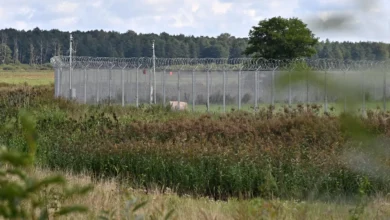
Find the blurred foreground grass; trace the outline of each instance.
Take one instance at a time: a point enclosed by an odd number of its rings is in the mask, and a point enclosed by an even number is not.
[[[276,199],[272,200],[264,200],[259,198],[248,200],[243,200],[231,199],[227,201],[215,201],[203,197],[197,198],[193,198],[189,196],[179,196],[172,192],[168,191],[163,193],[157,189],[146,193],[144,191],[130,188],[114,179],[102,181],[92,181],[88,173],[80,174],[76,175],[62,170],[60,174],[65,176],[69,183],[80,185],[88,185],[92,183],[94,186],[94,191],[82,197],[67,201],[71,204],[84,204],[89,206],[89,212],[84,216],[77,215],[78,219],[96,219],[102,215],[102,211],[106,210],[109,212],[103,216],[112,216],[108,219],[120,219],[124,217],[123,212],[126,208],[127,202],[137,197],[137,202],[147,201],[146,205],[133,214],[142,215],[147,219],[154,217],[161,217],[167,214],[170,210],[174,210],[170,219],[184,219],[188,220],[193,219],[243,219],[247,220],[256,219],[270,219],[303,220],[308,219],[312,220],[319,219],[351,219],[352,213],[357,210],[355,205],[345,201],[338,201],[329,203],[314,201],[289,201]],[[361,219],[390,219],[390,200],[383,196],[379,196],[372,199],[366,206],[363,213],[360,216]],[[54,172],[39,168],[33,171],[34,175],[42,178]],[[69,215],[69,219],[76,216]]]

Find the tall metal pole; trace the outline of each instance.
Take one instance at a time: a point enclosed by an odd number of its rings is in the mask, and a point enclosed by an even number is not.
[[[387,96],[386,91],[387,82],[386,81],[387,77],[386,76],[387,74],[385,69],[384,74],[383,79],[384,77],[383,84],[383,110],[385,111],[387,110],[386,106],[387,102],[386,97]]]
[[[308,76],[309,72],[307,70],[306,72],[306,105],[308,105],[309,105],[309,81]],[[307,109],[309,108],[306,106],[306,110]]]
[[[166,83],[166,69],[164,69],[162,82],[163,84],[162,89],[163,87],[163,104],[165,107],[166,103],[166,93],[165,89]]]
[[[112,73],[112,66],[109,70],[109,74],[108,85],[109,101],[109,105],[111,105],[111,87]]]
[[[84,70],[84,104],[88,103],[87,102],[87,73],[86,68],[88,67],[85,67]]]
[[[178,72],[177,76],[178,75],[177,81],[178,79],[177,84],[178,99],[178,104],[177,108],[180,109],[180,100],[181,102],[180,97],[180,78],[181,68]]]
[[[209,112],[210,108],[210,72],[208,71],[210,71],[208,68],[207,73],[207,80],[206,78],[207,86],[207,112]]]
[[[241,110],[241,68],[238,74],[238,110]]]
[[[255,75],[255,81],[254,79],[255,83],[254,81],[255,85],[255,111],[257,110],[258,106],[258,70],[256,70]]]
[[[100,88],[100,82],[99,78],[100,74],[100,67],[103,65],[100,65],[97,70],[96,77],[96,85],[97,83],[96,90],[96,100],[97,104],[99,104],[99,100]]]
[[[293,106],[292,105],[292,95],[291,80],[291,70],[289,70],[289,88],[288,99],[289,107]]]
[[[328,95],[327,80],[327,71],[325,71],[324,79],[325,83],[324,85],[325,87],[325,96],[324,103],[325,101],[324,106],[324,110],[326,114],[328,111]]]
[[[59,96],[62,96],[62,80],[63,74],[62,67],[60,67],[59,74],[59,79],[58,88]]]
[[[271,94],[271,105],[274,106],[275,104],[275,70],[277,69],[273,69],[272,74]]]
[[[154,41],[155,43],[154,39],[152,44],[153,54],[153,86],[151,90],[151,98],[153,97],[154,104],[156,104],[156,92],[153,93],[153,92],[156,88],[156,84],[155,69],[155,50]]]
[[[195,110],[195,69],[193,69],[192,74],[192,112],[196,111]]]
[[[366,111],[366,102],[365,104],[366,99],[365,94],[366,96],[365,91],[365,76],[363,71],[362,76],[362,95],[363,93],[362,97],[363,101],[362,99],[362,111],[363,117]]]
[[[72,99],[72,49],[73,37],[71,33],[70,35],[70,47],[69,51],[70,55],[69,70],[69,99]]]
[[[226,112],[226,71],[224,68],[223,77],[223,110],[225,114]]]
[[[139,107],[139,71],[140,65],[139,65],[136,72],[136,107]]]
[[[124,71],[127,66],[126,64],[122,69],[121,72],[121,81],[122,97],[122,107],[126,106],[125,105],[125,90],[124,75]]]

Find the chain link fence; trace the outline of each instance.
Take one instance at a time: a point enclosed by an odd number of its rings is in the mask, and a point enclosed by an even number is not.
[[[388,62],[337,60],[323,59],[270,60],[249,58],[223,59],[156,58],[154,67],[152,58],[107,58],[73,57],[70,63],[70,57],[52,57],[51,62],[55,69],[55,96],[73,99],[86,104],[119,104],[123,106],[147,104],[160,104],[167,105],[171,101],[187,102],[190,110],[221,111],[227,111],[231,109],[251,110],[262,106],[282,104],[290,105],[299,104],[323,104],[326,112],[330,104],[344,101],[344,111],[347,105],[346,94],[332,88],[332,82],[343,83],[346,87],[355,88],[355,95],[361,98],[361,107],[365,111],[367,103],[375,103],[385,109],[389,92],[386,82],[388,66]],[[291,79],[298,65],[307,70],[315,73],[317,84],[308,79],[297,82]],[[283,75],[288,78],[287,86],[280,88],[276,85],[276,80]]]

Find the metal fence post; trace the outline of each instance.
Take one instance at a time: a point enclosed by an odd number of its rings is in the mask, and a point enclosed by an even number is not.
[[[192,74],[192,112],[194,112],[195,108],[195,72],[193,69]]]
[[[69,83],[68,87],[67,91],[68,89],[68,97],[71,101],[72,97],[72,84],[71,79],[72,81],[71,72],[71,68],[70,66],[67,72],[68,72],[68,83]]]
[[[162,79],[162,94],[163,98],[162,96],[163,100],[162,100],[164,107],[166,104],[165,92],[166,76],[166,69],[164,69]]]
[[[289,88],[287,89],[289,89],[288,98],[289,107],[292,107],[292,93],[291,78],[291,71],[290,69],[288,73],[289,75],[289,80],[288,84]]]
[[[58,85],[59,79],[58,81],[59,77],[58,75],[59,71],[59,69],[60,68],[56,67],[54,69],[54,78],[55,76],[54,82],[55,80],[54,88],[55,98],[59,97],[58,96]]]
[[[97,95],[96,93],[97,104],[99,104],[100,100],[100,84],[99,80],[100,72],[100,68],[101,68],[103,64],[102,64],[98,67],[97,72],[96,78],[97,84],[96,91]]]
[[[192,110],[194,113],[195,109],[196,94],[195,87],[196,78],[195,76],[195,72],[198,66],[197,66],[193,69],[192,74]]]
[[[240,68],[238,75],[238,110],[242,109],[241,108],[241,70]]]
[[[151,90],[153,90],[152,86],[153,88],[152,83],[152,70],[151,72],[149,68],[149,73],[151,74],[148,74],[149,78],[149,104],[152,105],[153,101],[153,91]]]
[[[166,87],[167,75],[165,70],[164,70],[163,85],[163,103],[165,107],[166,104]]]
[[[181,70],[178,71],[177,82],[177,94],[178,92],[177,96],[178,100],[178,106],[176,107],[180,108],[180,100],[181,102],[180,97],[180,76]]]
[[[210,79],[210,73],[208,68],[207,73],[207,77],[206,81],[207,85],[207,112],[209,112],[210,104],[210,81],[209,83]]]
[[[55,96],[57,99],[60,95],[60,91],[61,81],[60,83],[61,77],[61,68],[57,67],[55,67]]]
[[[180,109],[180,105],[181,99],[180,94],[181,96],[180,91],[180,77],[182,68],[182,66],[178,72],[177,83],[178,100],[178,104],[177,108]]]
[[[96,101],[98,105],[99,103],[99,96],[100,84],[99,79],[100,67],[98,67],[96,75],[96,85],[97,83],[96,88]]]
[[[121,84],[122,88],[122,107],[126,106],[125,105],[125,92],[124,77],[124,70],[127,66],[127,64],[122,68],[121,73],[121,82],[122,86]]]
[[[182,64],[178,72],[178,83],[177,81],[178,89],[177,87],[178,91],[178,109],[180,109],[181,96],[180,85],[181,72],[183,69],[185,65],[185,63],[180,63]],[[181,62],[185,62],[183,59]]]
[[[154,72],[153,77],[153,92],[152,90],[153,94],[153,103],[156,104],[157,104],[157,99],[156,101],[157,97],[157,89],[156,84],[157,84],[156,80],[155,65],[153,67],[153,74]]]
[[[364,70],[362,73],[362,93],[363,97],[361,98],[363,98],[362,103],[362,112],[363,116],[365,115],[366,107],[366,102],[365,104],[366,99],[365,90],[365,79]]]
[[[386,69],[384,69],[383,74],[384,74],[383,77],[383,108],[385,112],[387,109],[387,97],[386,99],[387,93],[386,88],[387,84],[386,80],[387,78],[387,74]]]
[[[255,73],[255,81],[254,79],[255,87],[255,104],[254,102],[255,107],[255,111],[257,110],[258,106],[258,70],[256,70]]]
[[[275,104],[275,72],[277,68],[274,68],[272,72],[272,78],[271,93],[271,105],[274,106]]]
[[[225,114],[226,111],[226,70],[224,67],[223,76],[223,110]]]
[[[108,96],[109,100],[109,105],[111,105],[111,87],[112,73],[112,68],[110,68],[109,71],[109,77],[108,81],[109,85],[108,88],[109,98]]]
[[[325,83],[324,81],[325,90],[324,105],[324,112],[327,113],[328,105],[328,98],[327,83],[327,71],[325,70],[324,76],[325,80],[324,78]]]
[[[62,84],[63,70],[61,66],[59,70],[60,75],[59,80],[59,89],[58,87],[59,96],[63,95],[62,94]]]
[[[305,70],[306,72],[306,105],[309,105],[309,81],[308,74],[309,76],[309,71]]]
[[[209,81],[210,93],[210,97],[213,93],[213,75],[209,73]]]
[[[344,114],[346,112],[347,104],[347,98],[345,93],[344,95]],[[347,69],[343,70],[344,82],[345,84],[346,82],[346,72],[348,71],[349,67]]]
[[[259,76],[258,78],[259,73],[259,69],[262,67],[260,66],[256,69],[255,74],[255,111],[257,111],[259,106],[258,107],[259,91],[259,78],[258,80]]]
[[[88,103],[87,102],[87,77],[86,68],[88,67],[85,67],[84,70],[84,104]]]
[[[139,63],[138,62],[138,66],[136,72],[136,107],[139,107],[139,68],[143,65]],[[140,61],[141,60],[137,61],[140,62]]]

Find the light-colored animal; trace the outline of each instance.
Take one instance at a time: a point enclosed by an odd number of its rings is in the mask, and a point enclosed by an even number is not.
[[[177,101],[170,101],[170,105],[172,110],[186,110],[188,106],[187,102],[180,102],[180,103]]]

